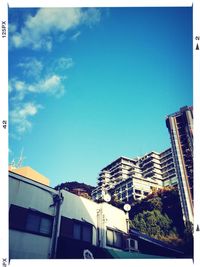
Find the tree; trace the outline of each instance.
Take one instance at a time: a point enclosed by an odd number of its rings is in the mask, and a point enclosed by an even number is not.
[[[82,196],[86,198],[91,199],[91,195],[92,191],[95,187],[88,185],[84,183],[81,183],[74,181],[70,182],[61,183],[61,184],[56,186],[55,188],[56,190],[61,189],[63,189],[78,195]]]
[[[177,234],[175,228],[173,228],[172,221],[167,215],[163,215],[160,210],[155,209],[151,211],[143,211],[142,213],[138,213],[131,222],[131,227],[135,228],[141,232],[150,236],[156,238],[160,239],[161,236],[168,236],[171,232],[175,235]]]
[[[131,221],[130,226],[138,230],[143,233],[155,238],[176,246],[180,249],[184,251],[189,255],[192,255],[193,242],[192,227],[190,223],[184,225],[181,206],[179,196],[178,189],[173,187],[166,187],[166,188],[155,191],[146,198],[135,204],[130,212],[130,217]]]
[[[154,198],[153,198],[148,201],[149,205],[149,208],[152,210],[156,209],[157,210],[162,211],[162,205],[163,207],[162,200],[160,197],[156,197]]]

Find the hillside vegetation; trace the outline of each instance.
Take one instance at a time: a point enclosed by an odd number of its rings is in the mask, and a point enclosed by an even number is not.
[[[95,187],[88,185],[84,183],[81,183],[74,181],[70,182],[66,182],[56,186],[55,189],[64,189],[75,194],[82,196],[86,198],[91,199],[91,193],[92,191]]]
[[[147,198],[135,203],[131,210],[129,215],[130,219],[130,226],[147,235],[154,238],[158,239],[175,246],[182,250],[189,255],[193,254],[192,253],[193,247],[193,232],[191,223],[189,221],[185,227],[182,217],[183,219],[179,196],[177,188],[169,187],[157,190],[148,196]]]

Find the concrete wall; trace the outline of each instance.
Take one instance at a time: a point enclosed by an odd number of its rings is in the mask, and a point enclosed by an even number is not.
[[[44,186],[39,187],[37,183],[28,180],[20,177],[17,175],[13,175],[19,179],[9,177],[9,205],[13,204],[22,207],[29,209],[30,208],[34,209],[40,212],[54,216],[55,208],[50,206],[53,202],[52,196],[56,191]],[[42,236],[16,230],[10,229],[9,232],[9,255],[11,259],[29,258],[30,259],[42,259],[49,258],[50,254],[51,246],[51,237]]]
[[[9,232],[9,241],[10,245],[9,254],[10,259],[48,259],[50,255],[49,256],[50,250],[51,238],[32,234],[24,232],[22,232],[10,229]]]
[[[108,248],[110,247],[106,245],[106,230],[107,228],[111,228],[117,230],[118,232],[118,230],[122,232],[127,233],[127,221],[126,219],[127,217],[124,211],[117,208],[107,203],[101,203],[99,205],[102,210],[102,219],[100,214],[101,221],[100,224],[100,235],[102,239],[100,243],[101,243],[101,246],[105,248],[108,247]]]
[[[61,206],[61,216],[67,217],[71,219],[75,219],[81,221],[85,221],[93,225],[93,245],[96,245],[97,240],[96,239],[96,228],[97,226],[96,215],[98,204],[90,200],[76,195],[71,193],[64,190],[62,190],[62,195],[63,193],[64,200]]]
[[[77,196],[71,193],[61,190],[64,197],[63,203],[61,207],[61,215],[72,219],[76,219],[81,221],[85,221],[93,225],[93,245],[97,245],[98,241],[97,228],[101,229],[99,233],[100,243],[101,247],[106,247],[106,231],[107,227],[117,229],[127,234],[127,229],[126,216],[125,212],[107,203],[99,203],[99,204],[85,198]]]
[[[126,233],[127,233],[126,215],[124,211],[113,206],[107,203],[102,203],[97,205],[103,206],[102,207],[106,222],[106,226],[109,227],[118,229],[123,232]]]
[[[50,207],[50,206],[53,202],[52,196],[56,193],[56,190],[54,190],[48,187],[43,186],[39,187],[37,183],[32,183],[34,182],[30,181],[30,184],[27,179],[22,180],[12,178],[9,182],[9,204],[14,204],[22,207],[29,208],[33,208],[42,212],[46,213],[50,215],[54,215],[54,207]],[[33,185],[35,184],[36,186]]]

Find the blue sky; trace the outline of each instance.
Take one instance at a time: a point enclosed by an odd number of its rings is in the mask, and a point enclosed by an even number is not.
[[[132,157],[141,156],[153,150],[160,152],[170,147],[170,141],[165,122],[165,116],[179,110],[180,106],[191,105],[193,101],[192,60],[192,8],[187,7],[161,8],[132,8],[102,8],[82,9],[78,8],[42,9],[9,9],[9,159],[17,161],[23,147],[25,158],[23,164],[30,166],[50,179],[52,187],[62,182],[75,180],[96,186],[98,174],[102,168],[120,156]]]

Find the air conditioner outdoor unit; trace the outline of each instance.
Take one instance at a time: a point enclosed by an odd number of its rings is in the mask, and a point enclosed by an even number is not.
[[[131,251],[139,251],[138,246],[138,241],[134,239],[130,238],[128,238],[126,242],[126,250]]]

